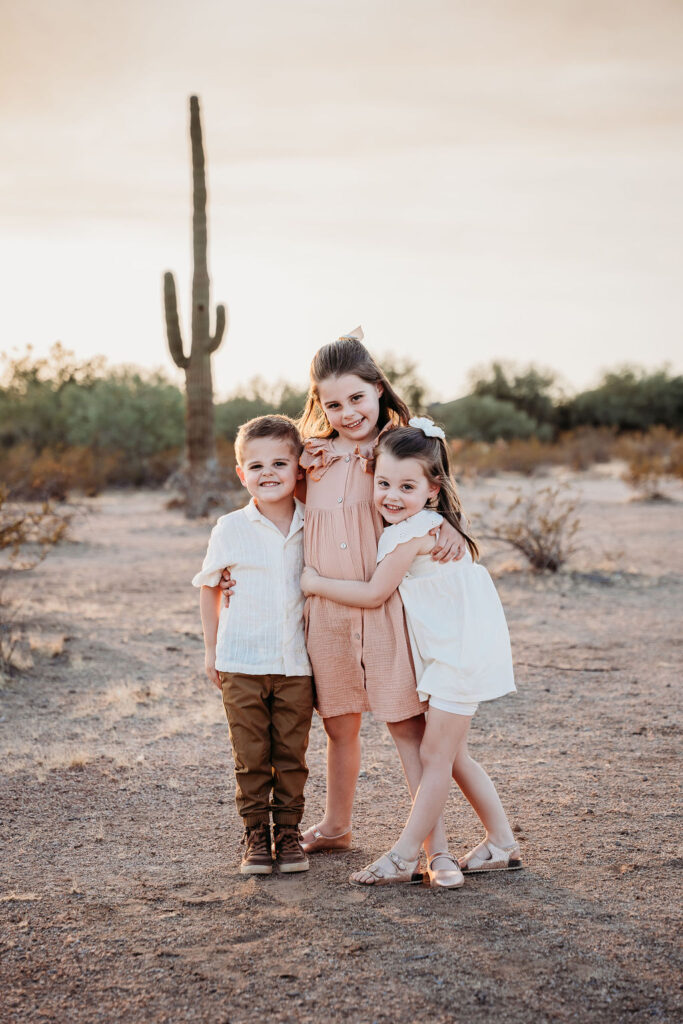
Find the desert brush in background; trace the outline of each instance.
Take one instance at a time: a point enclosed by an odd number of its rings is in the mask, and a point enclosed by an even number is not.
[[[11,585],[13,575],[18,572],[27,572],[35,568],[47,555],[52,547],[65,537],[70,523],[71,514],[63,509],[57,509],[48,500],[39,505],[27,506],[18,502],[9,500],[7,488],[0,485],[0,679],[14,670],[25,666],[19,650],[23,635],[20,617],[21,605],[15,597]]]
[[[500,374],[481,370],[477,380],[487,379],[497,394],[475,393],[450,403],[430,403],[415,363],[381,359],[389,378],[410,400],[412,410],[426,411],[446,427],[458,476],[466,478],[509,473],[543,477],[558,467],[579,471],[618,460],[618,469],[639,498],[665,492],[671,481],[683,477],[683,377],[628,368],[606,373],[597,387],[568,398],[558,391],[548,406],[543,383],[551,371],[507,370],[507,398],[501,397]],[[75,492],[93,496],[108,487],[160,487],[173,477],[184,459],[184,394],[164,373],[130,366],[108,366],[102,358],[80,361],[59,343],[45,357],[35,357],[31,350],[0,360],[0,478],[13,499],[60,500]],[[297,418],[303,409],[305,389],[289,382],[269,382],[257,377],[215,405],[215,456],[227,491],[235,480],[233,443],[239,424],[256,416],[279,412]],[[541,397],[533,395],[534,381],[540,382]],[[542,423],[531,414],[543,415]]]

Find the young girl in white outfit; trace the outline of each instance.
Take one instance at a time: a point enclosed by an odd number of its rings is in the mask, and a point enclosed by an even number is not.
[[[398,587],[404,606],[416,672],[418,696],[429,703],[426,727],[420,750],[423,773],[408,821],[392,849],[350,879],[356,884],[390,884],[422,880],[417,870],[421,847],[443,812],[452,776],[486,827],[486,839],[457,862],[447,853],[433,853],[428,864],[430,883],[435,887],[455,888],[463,884],[463,872],[521,868],[521,854],[491,779],[467,752],[469,725],[479,703],[515,691],[509,637],[502,606],[487,570],[475,562],[479,549],[467,530],[451,472],[444,433],[427,418],[413,418],[408,426],[389,430],[380,437],[376,452],[374,502],[386,525],[379,541],[376,570],[370,582],[327,579],[307,566],[302,577],[302,590],[352,607],[379,608]],[[436,540],[429,532],[446,520],[464,536],[469,549],[463,560],[441,564],[429,557]]]

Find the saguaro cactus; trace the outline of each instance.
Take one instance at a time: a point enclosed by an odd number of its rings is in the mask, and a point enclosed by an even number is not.
[[[226,328],[226,312],[223,304],[216,305],[214,334],[210,331],[210,283],[207,258],[207,197],[201,123],[198,96],[190,96],[190,128],[193,180],[193,267],[190,353],[186,356],[180,326],[175,281],[172,272],[164,273],[164,296],[166,327],[169,350],[176,365],[184,370],[186,382],[186,438],[188,511],[193,515],[202,513],[203,492],[211,488],[211,480],[216,471],[211,355],[220,345]]]

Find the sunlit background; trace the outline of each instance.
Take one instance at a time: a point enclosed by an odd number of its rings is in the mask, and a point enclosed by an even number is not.
[[[111,361],[165,367],[176,378],[164,337],[160,281],[165,268],[177,271],[183,322],[188,320],[191,212],[188,95],[201,96],[209,185],[210,261],[214,299],[229,305],[231,328],[214,362],[219,397],[256,375],[302,383],[314,348],[362,322],[371,350],[415,357],[436,399],[463,394],[469,368],[496,357],[553,366],[571,386],[586,387],[604,367],[627,361],[680,368],[683,114],[683,6],[676,0],[529,0],[469,3],[452,0],[159,0],[26,0],[2,4],[1,100],[2,104],[0,348],[45,352],[57,338],[82,357],[103,354]]]

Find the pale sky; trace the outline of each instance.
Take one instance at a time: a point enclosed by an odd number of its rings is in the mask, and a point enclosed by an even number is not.
[[[0,0],[0,276],[0,350],[32,346],[41,355],[57,339],[78,354],[174,370],[165,341],[161,293],[163,270],[176,271],[186,345],[190,283],[190,159],[187,135],[189,94],[201,96],[208,178],[212,298],[229,306],[230,330],[214,360],[217,393],[223,396],[255,375],[304,383],[314,349],[361,322],[371,351],[415,357],[436,398],[463,394],[470,366],[497,358],[550,365],[576,387],[588,386],[603,368],[627,361],[683,369],[681,277],[683,262],[683,4],[674,0],[171,0]]]

